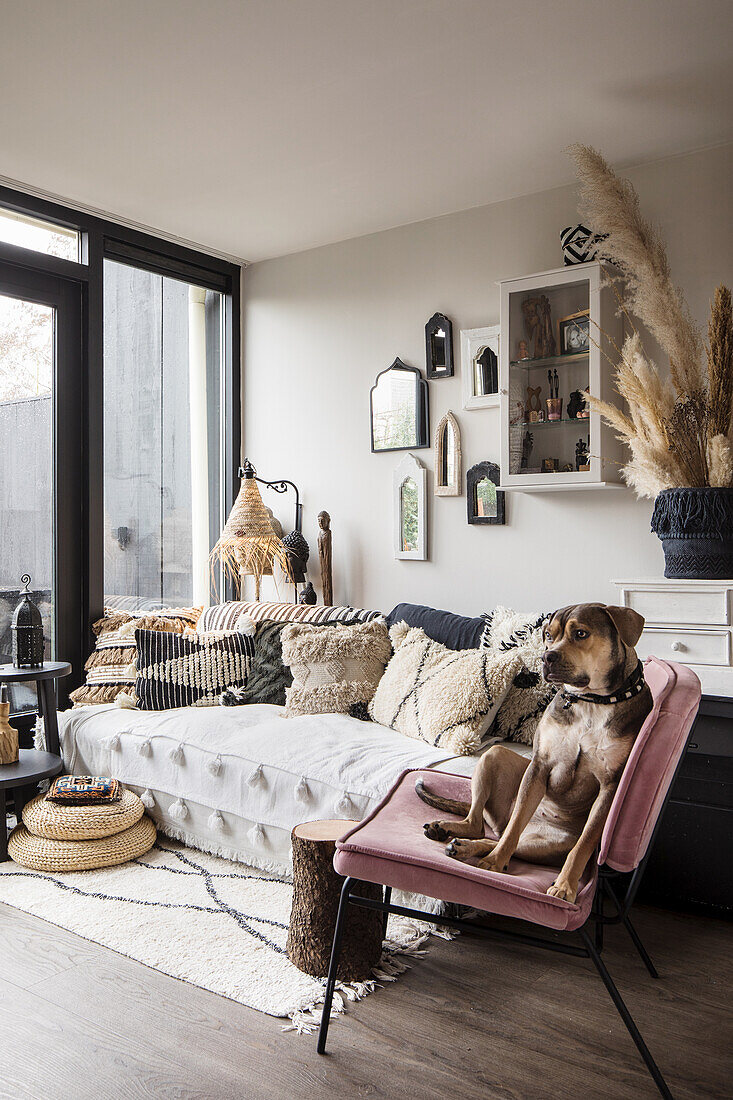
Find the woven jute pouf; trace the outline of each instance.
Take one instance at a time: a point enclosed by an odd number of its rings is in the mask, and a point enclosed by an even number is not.
[[[116,835],[88,840],[57,840],[32,835],[24,825],[17,826],[8,837],[8,853],[15,862],[30,869],[51,872],[66,872],[88,870],[116,865],[129,861],[147,852],[156,841],[156,827],[150,818],[143,816],[138,822]]]
[[[133,791],[123,790],[121,799],[114,803],[79,805],[64,805],[51,802],[42,793],[27,803],[22,812],[22,820],[30,833],[40,837],[58,840],[87,840],[111,836],[120,833],[139,821],[144,812],[144,804]]]

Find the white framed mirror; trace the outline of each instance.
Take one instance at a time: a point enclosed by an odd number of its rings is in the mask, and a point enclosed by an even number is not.
[[[461,466],[462,456],[461,439],[459,426],[452,412],[448,411],[437,426],[434,444],[434,495],[439,496],[459,496],[462,490],[462,477]]]
[[[463,395],[463,408],[468,410],[499,406],[499,389],[498,378],[500,325],[493,325],[479,328],[461,330],[461,364]]]
[[[427,478],[427,471],[420,461],[411,455],[407,455],[396,468],[393,475],[394,517],[394,542],[395,558],[399,560],[427,560],[426,488]]]

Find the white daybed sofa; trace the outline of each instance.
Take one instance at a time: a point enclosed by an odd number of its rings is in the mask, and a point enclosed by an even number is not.
[[[361,819],[374,808],[404,769],[431,767],[470,775],[478,757],[448,757],[441,750],[380,725],[337,714],[314,715],[286,718],[284,708],[270,705],[218,706],[150,712],[125,709],[110,704],[76,708],[58,715],[63,762],[71,773],[112,775],[140,794],[160,831],[198,849],[281,874],[291,869],[290,832],[299,822],[325,818]],[[507,742],[515,750],[529,754],[527,746]]]

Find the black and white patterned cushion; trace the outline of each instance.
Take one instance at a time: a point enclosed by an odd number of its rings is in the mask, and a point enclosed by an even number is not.
[[[197,623],[197,632],[234,630],[240,616],[245,616],[256,623],[265,621],[309,623],[319,625],[339,623],[350,624],[370,621],[381,616],[381,612],[344,606],[307,605],[266,602],[230,601],[204,609]]]
[[[163,710],[181,707],[217,705],[222,691],[229,687],[243,685],[249,673],[254,650],[254,638],[237,632],[222,632],[186,635],[138,629],[135,633],[137,654],[136,692],[140,710]]]

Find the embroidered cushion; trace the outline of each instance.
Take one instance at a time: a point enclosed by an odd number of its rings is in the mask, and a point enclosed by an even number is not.
[[[286,692],[286,711],[287,715],[330,713],[347,713],[355,703],[369,703],[391,654],[390,640],[384,620],[374,620],[367,623],[348,626],[337,624],[328,629],[310,624],[288,624],[282,632],[282,659],[293,675],[293,682]]]
[[[86,683],[69,694],[74,707],[113,702],[122,691],[133,694],[135,681],[135,629],[146,629],[179,633],[194,627],[201,612],[201,607],[164,609],[135,616],[124,610],[105,608],[105,615],[94,623],[92,629],[97,638],[95,648],[85,664]]]
[[[216,705],[223,690],[229,686],[242,686],[247,679],[254,650],[254,637],[237,632],[214,632],[203,634],[185,634],[136,629],[137,673],[135,688],[141,710],[163,710],[181,707]]]
[[[493,611],[485,614],[485,627],[480,646],[487,649],[495,656],[513,651],[520,657],[521,664],[495,719],[493,731],[503,739],[532,745],[535,731],[542,715],[557,691],[556,686],[546,683],[542,673],[542,656],[544,651],[543,626],[550,616],[546,613],[520,613],[498,605]]]
[[[288,624],[268,621],[264,621],[257,626],[254,641],[254,652],[247,681],[243,687],[229,687],[221,694],[220,701],[222,705],[238,705],[259,703],[285,706],[286,690],[292,684],[293,678],[291,670],[282,663],[282,632]]]
[[[381,612],[344,606],[337,607],[284,603],[231,601],[208,608],[204,610],[196,627],[199,632],[215,630],[232,630],[236,628],[237,621],[243,613],[256,623],[264,621],[295,622],[320,624],[342,622],[365,622],[381,617]]]
[[[498,656],[476,649],[454,651],[429,638],[421,628],[409,628],[406,623],[394,624],[390,632],[395,651],[377,688],[369,709],[373,720],[457,755],[469,755],[479,751],[520,663],[514,652]]]
[[[53,781],[45,797],[52,802],[63,804],[84,804],[111,803],[119,801],[122,796],[122,789],[118,780],[106,777],[81,776],[65,775],[57,778]]]

